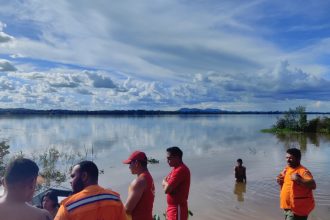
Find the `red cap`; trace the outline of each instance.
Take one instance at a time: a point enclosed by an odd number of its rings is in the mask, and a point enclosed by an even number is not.
[[[135,160],[142,161],[147,161],[147,158],[145,153],[140,151],[136,151],[134,152],[130,155],[128,159],[123,161],[124,164],[129,164],[133,161]]]

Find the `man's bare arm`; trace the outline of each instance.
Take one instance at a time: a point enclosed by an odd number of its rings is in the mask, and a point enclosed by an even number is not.
[[[137,180],[132,183],[130,193],[129,191],[128,197],[124,206],[125,206],[126,213],[131,214],[134,209],[138,203],[141,198],[144,191],[146,187],[146,180],[143,178],[138,178]]]

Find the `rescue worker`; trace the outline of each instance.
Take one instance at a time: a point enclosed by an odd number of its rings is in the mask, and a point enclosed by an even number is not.
[[[113,191],[105,189],[98,185],[98,176],[99,172],[97,166],[91,161],[82,161],[73,167],[71,174],[71,181],[72,189],[74,194],[62,201],[61,205],[55,218],[55,220],[97,220],[101,219],[114,220],[126,220],[126,217],[123,204],[120,199],[120,195]]]
[[[316,188],[316,184],[314,180],[312,175],[309,170],[300,164],[301,157],[301,153],[299,149],[291,148],[287,150],[286,158],[287,164],[285,169],[277,176],[277,183],[281,186],[280,199],[280,206],[284,211],[285,216],[285,220],[307,220],[309,214],[314,208],[315,204],[312,191]]]
[[[144,152],[139,151],[135,151],[130,155],[128,159],[123,161],[124,164],[129,164],[129,168],[131,171],[131,173],[136,175],[136,178],[132,182],[129,187],[128,196],[127,200],[125,204],[126,213],[131,216],[132,220],[153,220],[152,212],[155,194],[155,189],[153,179],[147,167],[147,158]]]
[[[167,201],[166,220],[188,220],[188,199],[190,184],[190,171],[188,167],[183,163],[182,158],[183,153],[179,147],[174,146],[167,149],[167,160],[170,167],[173,167],[173,169],[163,181],[162,184],[164,192],[167,194]]]

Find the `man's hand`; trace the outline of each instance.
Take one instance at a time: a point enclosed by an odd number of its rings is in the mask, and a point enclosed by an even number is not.
[[[313,190],[316,189],[316,184],[314,180],[315,179],[305,179],[301,176],[298,174],[296,173],[291,175],[291,180],[300,185],[304,186]]]
[[[168,181],[167,183],[166,178],[164,178],[162,182],[163,190],[165,187],[166,186],[168,185]]]
[[[163,191],[164,189],[165,194],[171,194],[173,190],[173,186],[169,185],[169,184],[166,179],[167,178],[163,179],[162,185],[163,187]]]
[[[302,178],[299,174],[295,173],[291,175],[291,180],[299,184],[302,183]]]
[[[284,176],[281,174],[279,174],[276,179],[276,180],[279,185],[283,185],[284,181]]]

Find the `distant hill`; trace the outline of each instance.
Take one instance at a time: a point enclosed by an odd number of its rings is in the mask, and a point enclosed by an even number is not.
[[[209,108],[205,109],[191,108],[182,108],[178,110],[178,112],[185,113],[223,113],[228,111],[224,111],[219,109],[213,109]]]
[[[171,111],[155,110],[98,110],[94,111],[80,110],[64,110],[60,109],[40,110],[20,108],[2,109],[0,107],[0,116],[35,116],[41,115],[50,116],[58,116],[81,115],[131,115],[135,116],[152,115],[180,115],[203,114],[282,114],[285,112],[275,111],[229,111],[209,108],[205,109],[191,108],[182,108],[178,110]],[[307,114],[330,114],[323,112],[307,112]]]

